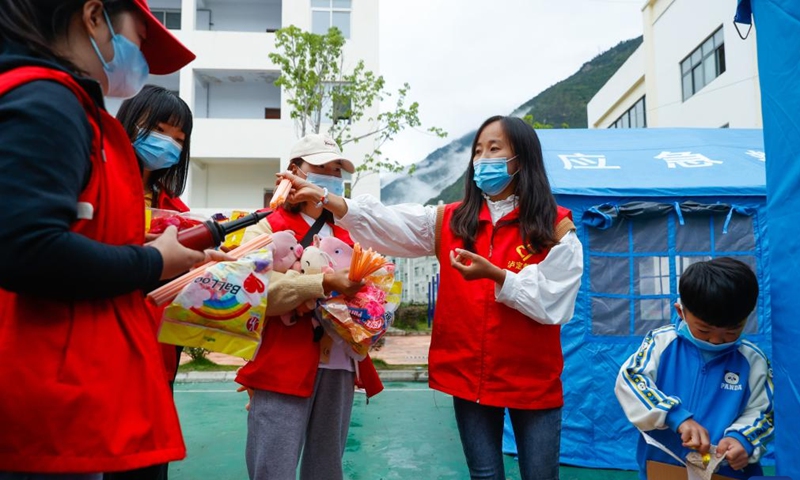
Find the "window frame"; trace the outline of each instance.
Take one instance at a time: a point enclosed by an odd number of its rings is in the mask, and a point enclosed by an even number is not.
[[[634,104],[623,113],[613,122],[607,128],[647,128],[646,99],[646,95],[641,96]],[[636,109],[641,105],[642,115],[642,123],[640,126]]]
[[[337,102],[334,98],[333,93],[333,89],[340,85],[346,85],[348,82],[324,82],[325,94],[330,102],[330,105],[323,104],[320,108],[325,108],[321,117],[321,123],[326,124],[337,124],[340,122],[344,122],[348,124],[352,124],[352,100],[348,97],[346,102]]]
[[[762,239],[759,230],[761,221],[758,206],[745,205],[753,210],[747,214],[740,213],[739,205],[733,205],[734,213],[687,214],[677,215],[674,210],[660,216],[643,218],[618,218],[613,227],[623,244],[598,243],[598,238],[592,239],[593,233],[603,231],[582,221],[581,240],[584,246],[584,282],[582,300],[583,310],[588,318],[586,339],[603,342],[626,342],[632,337],[640,338],[650,330],[677,322],[677,316],[672,306],[678,299],[678,287],[680,276],[687,266],[697,260],[727,256],[740,259],[752,267],[759,280],[760,291],[757,305],[750,317],[745,333],[748,337],[757,338],[764,334],[764,325],[770,322],[767,291],[770,286],[761,282],[767,281],[760,271],[764,268]],[[635,223],[662,219],[667,236],[665,249],[658,247],[643,249],[634,245]],[[684,218],[707,223],[708,242],[704,247],[682,244],[678,233]],[[662,315],[663,322],[652,326],[645,321],[643,299],[647,303],[653,300],[666,301],[669,314],[666,318]],[[627,293],[621,293],[616,284],[604,284],[602,272],[594,277],[593,268],[600,268],[612,273],[628,270]],[[736,230],[747,226],[751,236],[743,241],[753,243],[742,246],[721,241],[719,237],[728,223],[730,215],[734,216],[727,235],[737,235]],[[668,268],[658,274],[643,275],[638,263],[643,259],[654,259],[665,256]],[[642,293],[644,283],[651,280],[662,282],[662,293]],[[695,238],[696,233],[687,231],[684,238]],[[595,319],[599,307],[606,316]],[[664,294],[663,286],[666,279],[670,290]],[[621,316],[624,302],[625,318],[614,318],[615,314]],[[619,260],[618,264],[612,265],[613,258]],[[668,271],[669,279],[663,275]],[[643,229],[641,234],[649,235]]]
[[[349,0],[349,7],[335,7],[334,4],[335,0],[327,0],[328,6],[324,7],[314,5],[314,0],[311,0],[311,31],[316,34],[325,35],[334,25],[334,13],[346,13],[348,22],[348,31],[346,32],[340,30],[345,39],[351,39],[352,35],[352,0]],[[327,12],[328,16],[327,29],[323,32],[318,32],[314,31],[313,16],[314,18],[314,12]]]
[[[707,37],[693,50],[679,62],[679,70],[681,78],[682,101],[685,102],[699,92],[706,86],[726,71],[724,32],[722,24]],[[713,78],[705,78],[712,72],[708,70],[713,71]],[[713,61],[713,69],[709,63]]]
[[[165,27],[170,30],[181,30],[182,14],[182,9],[160,8],[155,9],[151,9],[151,12],[156,19]],[[178,28],[170,28],[167,24],[167,15],[178,15]]]

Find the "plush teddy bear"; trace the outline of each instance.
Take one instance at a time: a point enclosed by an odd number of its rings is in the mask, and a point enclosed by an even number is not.
[[[304,249],[303,253],[300,260],[301,273],[307,274],[334,273],[333,262],[330,256],[318,248],[312,245]],[[316,317],[312,316],[312,323],[314,330],[314,341],[319,341],[322,337],[324,333],[323,328]],[[316,300],[310,300],[305,303],[305,308],[299,308],[297,313],[302,313],[312,311],[316,306]]]

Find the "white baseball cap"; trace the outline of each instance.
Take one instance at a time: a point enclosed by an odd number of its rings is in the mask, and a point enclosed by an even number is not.
[[[349,173],[354,173],[355,168],[353,163],[344,157],[338,145],[331,137],[321,134],[308,134],[299,140],[292,148],[290,154],[290,160],[299,158],[312,165],[321,166],[333,161],[340,160],[342,164],[342,168]]]

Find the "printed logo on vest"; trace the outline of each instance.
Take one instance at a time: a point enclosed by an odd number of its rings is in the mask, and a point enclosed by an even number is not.
[[[738,373],[734,372],[726,371],[724,377],[724,381],[721,385],[720,388],[725,390],[740,391],[742,390],[742,386],[740,383],[740,378]]]
[[[526,245],[519,245],[515,250],[519,255],[522,259],[523,262],[527,261],[533,254],[526,248]]]

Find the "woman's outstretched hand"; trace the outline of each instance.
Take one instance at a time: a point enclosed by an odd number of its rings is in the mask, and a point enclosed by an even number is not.
[[[289,203],[295,204],[299,203],[308,202],[315,204],[319,202],[323,193],[323,189],[300,177],[289,172],[281,172],[277,174],[278,182],[284,179],[290,180],[292,187],[287,199]]]
[[[494,265],[487,259],[481,256],[463,249],[456,248],[450,252],[450,264],[454,268],[467,280],[489,279],[501,285],[504,283],[506,274],[504,270]]]
[[[324,190],[320,187],[290,172],[281,172],[276,174],[279,182],[283,179],[289,180],[292,185],[287,201],[291,204],[298,204],[307,202],[313,205],[321,204],[321,206],[330,211],[338,218],[343,217],[347,212],[348,208],[344,198],[329,192],[323,202],[323,196]]]

